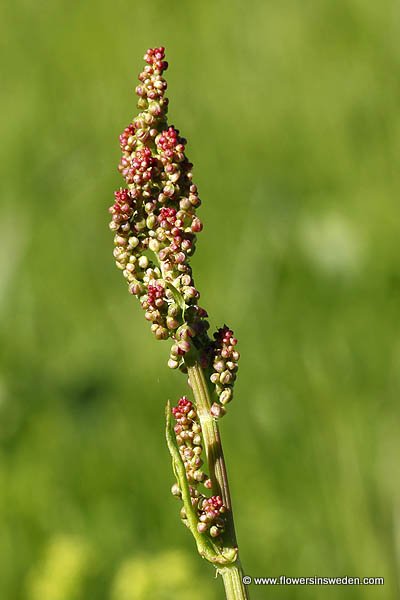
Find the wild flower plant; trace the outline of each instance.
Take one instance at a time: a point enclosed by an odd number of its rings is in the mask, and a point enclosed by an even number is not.
[[[139,113],[120,135],[122,157],[118,168],[125,181],[125,186],[116,191],[114,202],[110,209],[112,217],[110,228],[114,233],[114,255],[117,267],[121,270],[132,294],[138,298],[155,337],[161,340],[171,339],[168,367],[186,372],[193,396],[193,402],[184,395],[173,409],[168,402],[166,410],[166,435],[176,479],[171,492],[183,501],[180,517],[193,534],[200,555],[216,566],[224,581],[227,598],[238,599],[248,598],[247,591],[242,582],[229,488],[217,420],[226,413],[226,406],[232,399],[239,357],[233,332],[225,325],[210,338],[207,311],[198,304],[200,294],[195,285],[190,264],[196,245],[196,237],[203,227],[197,213],[200,202],[197,188],[193,181],[192,166],[185,154],[186,141],[167,120],[168,100],[165,96],[167,83],[163,76],[167,66],[164,47],[148,49],[144,57],[146,64],[139,76],[139,84],[136,88]]]

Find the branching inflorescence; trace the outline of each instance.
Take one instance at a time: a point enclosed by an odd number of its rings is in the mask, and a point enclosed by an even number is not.
[[[226,510],[220,495],[208,497],[198,491],[199,484],[203,483],[205,488],[212,489],[212,482],[202,469],[203,461],[201,456],[203,450],[202,445],[201,426],[194,404],[184,396],[179,401],[178,405],[171,410],[176,422],[174,429],[176,440],[185,469],[190,492],[192,506],[196,509],[198,518],[197,531],[201,533],[209,532],[214,539],[224,532],[225,523],[223,516]],[[180,496],[180,490],[176,483],[171,490],[174,495]],[[185,521],[186,517],[185,508],[181,512],[181,517]]]
[[[166,118],[168,103],[165,93],[167,86],[163,73],[167,67],[163,48],[149,49],[145,56],[147,65],[139,76],[140,84],[136,88],[140,113],[120,136],[122,156],[118,169],[125,179],[127,187],[115,191],[115,201],[110,210],[112,217],[110,227],[115,233],[115,259],[129,285],[129,291],[139,299],[156,339],[172,338],[173,342],[168,363],[172,369],[184,365],[183,357],[190,350],[193,337],[198,348],[206,346],[207,312],[198,305],[199,293],[194,284],[189,260],[195,251],[196,235],[202,228],[202,224],[195,211],[200,204],[196,186],[192,183],[192,166],[185,154],[186,141],[173,126],[168,126]]]
[[[189,490],[191,507],[184,505],[180,514],[195,536],[208,536],[207,548],[202,555],[219,564],[236,562],[237,552],[227,482],[215,466],[209,451],[218,418],[225,414],[225,405],[231,401],[239,357],[233,332],[225,325],[209,339],[207,313],[198,303],[200,295],[194,283],[190,261],[196,247],[196,236],[203,228],[197,213],[200,201],[192,175],[192,166],[185,154],[186,141],[175,127],[167,123],[168,100],[165,96],[167,85],[163,75],[168,66],[163,47],[148,50],[144,57],[146,64],[139,76],[140,83],[136,88],[139,113],[123,131],[119,138],[122,154],[118,169],[125,180],[125,186],[116,191],[114,202],[110,209],[112,216],[110,228],[114,233],[114,255],[117,267],[121,270],[131,293],[138,298],[156,339],[172,341],[167,366],[188,372],[195,403],[182,396],[172,413],[176,423],[173,429],[175,440],[169,442],[177,481],[172,492],[182,498],[182,486]],[[204,371],[208,380],[202,392],[196,389],[196,372],[202,379]],[[204,445],[210,474],[202,470]],[[183,465],[186,480],[181,482],[178,472]],[[230,540],[223,539],[228,518]],[[198,548],[202,548],[202,541],[197,537]],[[222,552],[230,545],[232,552]],[[210,558],[213,551],[218,558]],[[208,420],[216,424],[210,427]],[[194,522],[188,518],[188,510]],[[192,528],[195,520],[196,532]]]

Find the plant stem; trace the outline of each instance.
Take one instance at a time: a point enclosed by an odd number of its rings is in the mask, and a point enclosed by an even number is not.
[[[210,412],[211,404],[209,388],[203,371],[196,357],[187,357],[186,362],[188,370],[189,382],[193,392],[201,425],[209,472],[209,476],[212,482],[213,494],[220,496],[227,509],[226,524],[224,535],[224,547],[237,549],[237,544],[229,485],[218,424]],[[247,589],[242,582],[243,573],[238,556],[233,563],[217,570],[223,578],[227,600],[245,600],[249,598]]]
[[[234,565],[222,568],[218,570],[222,577],[225,589],[226,597],[227,600],[249,599],[248,592],[248,588],[244,585],[242,581],[243,573],[240,563]]]

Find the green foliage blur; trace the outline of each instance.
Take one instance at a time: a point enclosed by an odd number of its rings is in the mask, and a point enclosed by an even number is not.
[[[252,598],[319,599],[396,599],[399,595],[400,517],[399,449],[400,322],[399,199],[400,110],[400,12],[398,2],[365,0],[281,0],[169,2],[6,0],[0,4],[1,96],[0,318],[1,322],[0,422],[0,600],[154,600],[223,598],[222,584],[213,580],[213,569],[196,555],[192,538],[179,521],[177,501],[168,492],[173,479],[164,437],[164,404],[188,391],[184,376],[167,369],[168,344],[154,341],[138,303],[131,297],[113,261],[107,209],[122,182],[115,168],[119,159],[118,135],[136,113],[134,90],[144,51],[155,44],[167,46],[170,118],[185,137],[203,204],[199,213],[205,224],[193,263],[196,282],[214,327],[227,323],[238,336],[242,355],[235,399],[221,424],[245,572],[252,576],[385,576],[385,586],[335,587],[251,587]]]

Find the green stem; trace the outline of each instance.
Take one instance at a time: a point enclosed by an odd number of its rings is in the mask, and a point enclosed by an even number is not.
[[[220,495],[227,510],[226,528],[224,534],[224,549],[227,553],[233,549],[237,550],[237,544],[229,485],[218,424],[211,414],[210,410],[211,406],[210,392],[202,369],[197,358],[187,358],[186,362],[188,370],[189,382],[195,398],[197,411],[200,421],[209,471],[209,476],[212,482],[213,495]],[[227,600],[249,600],[247,589],[242,582],[243,572],[237,554],[236,560],[231,564],[217,570],[223,578]]]
[[[242,583],[243,573],[240,564],[234,565],[218,569],[219,574],[222,576],[227,600],[249,599],[248,590],[246,586]]]

